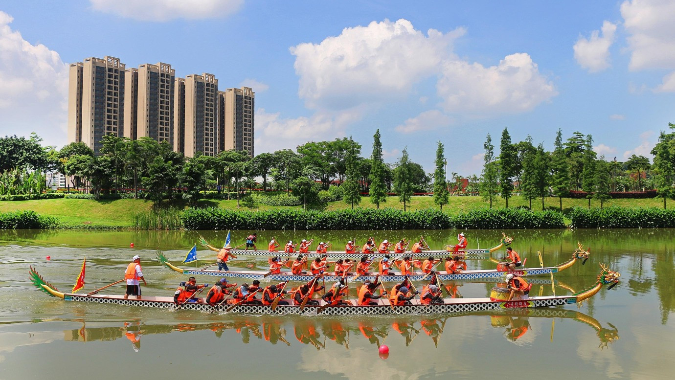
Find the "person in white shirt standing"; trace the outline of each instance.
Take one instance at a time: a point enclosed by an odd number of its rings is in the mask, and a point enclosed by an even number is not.
[[[145,286],[147,286],[147,283],[144,278],[142,273],[142,269],[140,265],[140,258],[137,254],[132,258],[132,262],[128,266],[125,273],[125,277],[127,284],[126,295],[125,293],[124,299],[128,299],[129,295],[137,296],[135,297],[140,300],[141,295],[140,284],[139,280],[143,281]]]

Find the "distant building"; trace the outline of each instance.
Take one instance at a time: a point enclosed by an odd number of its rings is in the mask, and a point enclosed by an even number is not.
[[[98,153],[102,145],[102,137],[109,133],[115,136],[124,136],[124,102],[125,66],[118,58],[107,56],[103,59],[95,58],[87,58],[81,63],[72,64],[70,68],[68,134],[69,142],[77,142],[81,141]]]
[[[240,88],[242,89],[231,88],[219,93],[220,115],[220,150],[234,150],[247,152],[250,157],[254,156],[254,111],[255,94],[251,88],[247,87]]]
[[[218,130],[218,81],[213,74],[205,74],[199,75],[188,75],[185,80],[185,128],[183,144],[184,146],[184,156],[193,158],[198,151],[207,156],[214,156],[219,153]]]

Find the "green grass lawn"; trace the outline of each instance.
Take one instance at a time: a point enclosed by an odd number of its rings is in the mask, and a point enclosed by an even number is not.
[[[132,227],[134,223],[134,215],[152,210],[153,205],[151,201],[129,199],[100,201],[77,199],[54,199],[50,200],[6,201],[0,202],[0,212],[6,212],[22,210],[32,210],[41,215],[54,216],[67,226],[76,227]],[[489,208],[489,204],[476,196],[456,196],[449,199],[449,204],[444,206],[443,210],[452,215],[476,209]],[[663,207],[663,199],[619,199],[604,201],[604,207],[617,206],[630,208]],[[431,196],[417,196],[413,198],[407,209],[411,210],[437,208]],[[200,206],[207,206],[232,209],[237,209],[237,200],[206,200],[200,202]],[[588,207],[588,199],[567,199],[563,198],[563,209],[575,207]],[[398,197],[388,197],[386,203],[381,204],[381,208],[390,208],[403,209],[403,204],[398,201]],[[509,207],[528,206],[529,202],[524,198],[516,196],[509,201]],[[331,202],[328,206],[328,210],[336,210],[347,209],[352,207],[343,202]],[[267,210],[279,208],[292,209],[301,209],[302,206],[283,207],[261,205],[252,210]],[[546,207],[559,208],[558,198],[545,198]],[[375,208],[368,197],[364,197],[358,207],[365,208]],[[502,208],[506,205],[502,198],[496,198],[493,203],[493,208]],[[541,210],[541,200],[531,202],[533,210]],[[593,200],[590,207],[600,207],[600,202]],[[675,202],[668,202],[668,209],[675,207]],[[247,209],[242,206],[241,210]]]

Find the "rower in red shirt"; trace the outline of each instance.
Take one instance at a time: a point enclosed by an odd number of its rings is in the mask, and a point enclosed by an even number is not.
[[[439,260],[435,260],[431,255],[428,259],[424,260],[422,264],[421,265],[422,272],[426,274],[431,273],[432,270],[435,265],[441,261],[439,258]]]
[[[424,249],[428,249],[429,247],[424,244],[424,240],[422,239],[420,239],[420,241],[413,244],[412,248],[412,252],[415,253],[422,253],[423,248]]]
[[[348,241],[345,247],[345,252],[349,254],[357,253],[356,252],[356,247],[353,241],[349,240],[351,241]]]
[[[380,260],[379,265],[379,269],[378,273],[381,275],[388,275],[391,267],[390,256],[386,255]]]
[[[389,240],[385,240],[379,245],[378,250],[378,252],[381,253],[389,253],[389,248],[392,244],[387,241]]]
[[[316,253],[327,253],[327,246],[329,245],[323,242],[320,242],[317,247],[316,249]]]
[[[309,253],[309,247],[313,241],[313,239],[312,239],[308,241],[304,239],[303,239],[300,244],[299,251],[301,253]]]
[[[368,260],[368,256],[364,255],[360,260],[361,261],[357,264],[357,268],[356,270],[358,275],[364,276],[369,274],[369,268],[372,263],[373,262]]]
[[[293,243],[294,242],[290,241],[285,245],[285,249],[284,252],[287,253],[294,253],[296,248],[297,244],[293,244]]]
[[[280,246],[279,244],[274,237],[273,237],[271,241],[269,242],[268,247],[268,251],[273,252],[277,252],[279,246]]]

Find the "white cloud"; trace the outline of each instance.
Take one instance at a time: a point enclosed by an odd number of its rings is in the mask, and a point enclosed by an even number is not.
[[[429,110],[424,112],[423,112],[414,118],[407,119],[404,124],[398,126],[394,129],[398,132],[407,134],[420,131],[431,130],[437,129],[449,126],[453,121],[448,116],[437,110]]]
[[[625,115],[621,114],[613,114],[608,117],[612,120],[625,120]]]
[[[631,0],[623,2],[620,9],[624,20],[624,26],[629,35],[627,39],[631,56],[629,68],[633,70],[638,70],[648,68],[675,68],[675,25],[672,21],[675,17],[675,2],[668,0]]]
[[[253,79],[248,78],[246,79],[240,83],[239,87],[248,87],[252,89],[255,93],[261,93],[266,91],[269,89],[269,85],[266,84]]]
[[[341,109],[350,108],[363,103],[371,103],[394,98],[400,98],[410,92],[413,84],[438,72],[439,64],[450,55],[449,47],[454,39],[464,34],[464,29],[459,28],[452,32],[444,34],[431,28],[426,34],[414,29],[410,21],[401,19],[395,22],[387,20],[380,22],[372,22],[366,27],[361,26],[345,28],[339,36],[326,38],[319,44],[303,43],[291,48],[291,53],[296,56],[295,67],[296,73],[299,77],[299,96],[306,101],[307,106],[311,108]]]
[[[539,73],[537,64],[533,62],[530,56],[525,53],[516,53],[505,57],[497,66],[485,67],[480,64],[457,60],[449,60],[444,63],[442,70],[442,76],[437,85],[437,92],[444,100],[442,104],[446,111],[462,113],[509,113],[526,112],[557,95],[554,85]]]
[[[199,19],[218,18],[227,16],[239,10],[244,0],[128,0],[89,0],[94,10],[143,21],[167,21],[180,18],[189,19]]]
[[[606,145],[602,144],[598,144],[600,145],[593,147],[593,151],[599,155],[597,156],[606,156],[615,155],[617,151],[616,148],[610,147]]]
[[[279,113],[268,113],[262,107],[255,112],[255,153],[272,152],[282,149],[294,149],[298,146],[310,141],[324,141],[345,136],[345,127],[361,116],[361,112],[357,110],[345,111],[335,115],[324,112],[317,112],[310,117],[282,118]]]
[[[47,144],[60,145],[65,143],[67,115],[68,66],[62,62],[58,53],[41,44],[34,45],[24,39],[18,31],[13,31],[10,26],[13,18],[0,10],[0,121],[0,136],[16,134],[26,136],[35,131]]]
[[[382,153],[382,157],[384,161],[391,160],[398,158],[401,154],[401,150],[395,148],[391,150],[385,150],[383,149]]]
[[[573,47],[575,59],[580,66],[592,72],[598,72],[606,69],[610,67],[610,58],[609,49],[614,41],[614,35],[618,26],[608,21],[604,21],[602,28],[602,37],[598,36],[600,31],[596,30],[591,33],[590,40],[581,35]]]
[[[650,151],[654,148],[655,144],[654,142],[650,141],[654,135],[654,131],[647,131],[640,134],[639,138],[641,142],[637,147],[631,150],[626,150],[623,154],[624,161],[634,154],[637,156],[644,156],[652,160],[653,156]]]
[[[654,89],[654,92],[675,92],[675,72],[673,72],[663,77],[662,84],[658,86]]]

